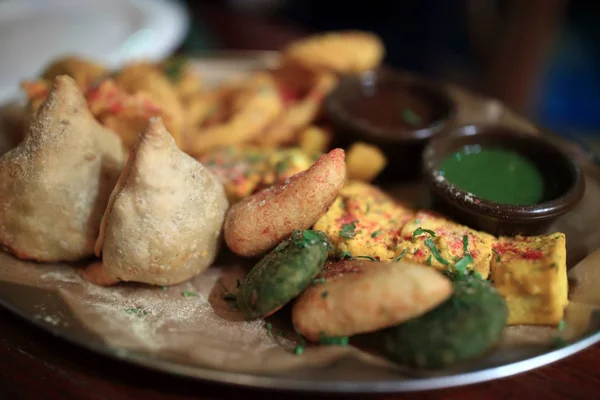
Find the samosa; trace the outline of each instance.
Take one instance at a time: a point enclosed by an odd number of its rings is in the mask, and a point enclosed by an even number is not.
[[[112,194],[102,222],[101,233],[96,246],[96,255],[102,254],[102,263],[97,263],[82,271],[83,277],[97,284],[104,285],[124,281],[130,281],[158,285],[173,285],[194,277],[211,265],[217,255],[221,241],[221,230],[228,204],[223,186],[215,176],[200,163],[179,149],[172,136],[166,129],[160,117],[153,117],[134,148]]]
[[[111,192],[117,180],[125,160],[124,150],[119,137],[96,121],[88,109],[85,99],[72,78],[63,75],[55,78],[52,90],[31,119],[29,127],[24,139],[19,145],[0,157],[0,245],[22,259],[51,262],[79,260],[93,255],[94,244],[99,232],[100,222]]]

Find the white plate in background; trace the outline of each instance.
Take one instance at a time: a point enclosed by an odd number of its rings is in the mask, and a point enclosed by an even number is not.
[[[189,19],[186,9],[178,1],[166,0],[0,0],[0,85],[0,103],[15,95],[20,81],[36,76],[46,64],[56,57],[67,54],[76,54],[88,57],[115,67],[128,60],[141,59],[157,60],[169,55],[182,43],[189,26]]]

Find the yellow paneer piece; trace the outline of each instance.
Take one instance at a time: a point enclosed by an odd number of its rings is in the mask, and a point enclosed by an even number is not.
[[[465,236],[468,251],[474,262],[467,265],[467,269],[477,271],[485,280],[490,274],[490,263],[492,256],[492,246],[496,243],[496,238],[489,234],[476,231],[470,228],[451,221],[431,211],[419,211],[402,229],[400,239],[395,251],[395,257],[425,265],[430,265],[439,270],[445,270],[452,269],[456,263],[465,256]]]
[[[564,310],[568,303],[568,285],[566,265],[566,242],[565,235],[561,233],[554,233],[549,235],[532,237],[501,238],[494,247],[495,255],[492,260],[491,267],[491,277],[497,290],[505,297],[509,311],[507,324],[512,325],[522,324],[537,325],[557,324],[563,319]]]
[[[366,256],[375,258],[381,261],[391,261],[394,257],[397,239],[403,225],[414,216],[414,212],[409,207],[397,202],[377,188],[366,183],[355,181],[349,181],[342,189],[339,196],[326,213],[314,224],[314,229],[322,231],[326,233],[337,254],[346,252],[353,256]]]

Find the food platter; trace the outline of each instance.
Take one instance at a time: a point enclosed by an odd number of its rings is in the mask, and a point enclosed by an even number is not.
[[[17,260],[8,254],[0,253],[0,304],[39,327],[63,339],[112,358],[147,368],[213,382],[250,387],[315,392],[371,393],[420,391],[471,384],[510,376],[542,366],[572,355],[600,341],[600,316],[596,310],[600,304],[592,304],[590,297],[580,293],[579,300],[567,315],[566,344],[558,349],[547,345],[558,332],[550,328],[535,331],[531,342],[531,332],[516,327],[506,337],[508,345],[458,369],[428,372],[393,365],[367,352],[346,348],[309,349],[302,357],[290,355],[287,350],[290,344],[287,340],[274,340],[263,322],[237,327],[235,320],[214,302],[219,282],[235,282],[245,265],[227,254],[221,256],[211,269],[190,281],[165,290],[136,286],[115,288],[108,296],[105,289],[93,288],[68,267],[60,264],[42,265]],[[588,270],[599,262],[600,236],[594,231],[597,224],[594,204],[600,197],[600,168],[594,155],[576,143],[547,134],[578,162],[586,178],[586,194],[576,209],[552,225],[552,231],[566,232],[571,240],[567,243],[571,278],[577,280],[579,270]],[[234,73],[275,65],[278,53],[227,53],[195,58],[194,67],[209,81],[216,82]],[[531,124],[493,100],[454,88],[461,123],[489,122],[532,128]],[[421,204],[428,204],[427,191],[423,182],[387,183],[386,189],[394,196]],[[149,318],[142,319],[123,312],[123,308],[147,306],[151,313]],[[272,318],[268,323],[285,330],[289,328],[282,319]],[[199,294],[198,298],[182,299],[181,290],[192,290]],[[174,340],[182,341],[176,346],[171,345]]]

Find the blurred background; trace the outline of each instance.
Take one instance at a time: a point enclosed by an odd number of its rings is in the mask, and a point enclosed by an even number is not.
[[[600,139],[600,28],[597,22],[600,15],[600,2],[579,0],[433,0],[408,1],[388,0],[349,1],[333,0],[80,0],[0,0],[0,50],[5,52],[0,67],[0,84],[6,85],[18,70],[20,75],[33,74],[43,59],[65,50],[59,36],[48,35],[48,14],[54,12],[57,22],[50,28],[80,40],[72,48],[93,52],[114,64],[141,54],[158,58],[174,52],[193,54],[222,49],[277,50],[291,40],[313,32],[340,29],[357,29],[373,31],[380,35],[387,48],[386,63],[391,66],[454,82],[499,99],[543,125],[564,135]],[[123,37],[127,38],[117,57],[109,50]],[[28,4],[28,14],[23,12],[24,4]]]

